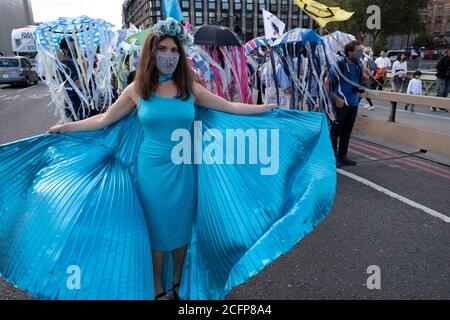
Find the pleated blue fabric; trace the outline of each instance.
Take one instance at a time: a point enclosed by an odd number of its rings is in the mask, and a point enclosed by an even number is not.
[[[136,190],[136,160],[143,137],[143,129],[137,118],[137,114],[134,110],[130,115],[108,128],[96,131],[41,135],[0,146],[0,275],[17,287],[40,299],[118,299],[149,300],[154,298],[150,237],[144,213]],[[243,283],[277,258],[290,250],[325,217],[331,209],[335,194],[336,182],[335,164],[325,117],[321,114],[279,110],[261,115],[245,116],[226,114],[202,108],[196,108],[196,120],[201,121],[200,134],[213,128],[216,135],[226,135],[227,129],[277,129],[279,133],[279,158],[277,175],[261,175],[262,165],[240,164],[205,164],[196,166],[197,184],[197,212],[184,270],[180,295],[183,299],[223,299],[231,289]],[[169,283],[172,266],[169,258],[165,274]],[[201,141],[202,146],[207,150],[211,142]],[[273,152],[269,138],[267,145],[269,153]]]

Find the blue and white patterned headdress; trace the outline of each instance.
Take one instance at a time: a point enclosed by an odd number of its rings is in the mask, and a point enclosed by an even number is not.
[[[193,45],[194,40],[191,34],[184,28],[182,24],[173,18],[169,17],[164,20],[158,21],[152,28],[151,26],[151,31],[155,36],[160,37],[167,35],[175,38],[179,40],[182,46],[188,46],[188,47]]]

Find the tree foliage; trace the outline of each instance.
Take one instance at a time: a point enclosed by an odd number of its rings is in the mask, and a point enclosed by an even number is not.
[[[347,11],[354,11],[355,13],[351,19],[344,22],[330,23],[328,30],[338,30],[354,34],[370,34],[375,42],[381,35],[385,38],[395,35],[403,35],[416,32],[422,32],[425,28],[425,26],[419,10],[426,8],[430,1],[428,0],[321,0],[318,1],[324,4],[334,6],[338,6]],[[381,29],[377,30],[371,30],[367,28],[367,21],[370,16],[367,12],[367,8],[372,5],[376,5],[380,7],[381,11]]]
[[[433,37],[429,34],[423,33],[421,33],[414,39],[413,44],[414,47],[424,47],[428,49],[435,49],[437,46],[437,44]]]

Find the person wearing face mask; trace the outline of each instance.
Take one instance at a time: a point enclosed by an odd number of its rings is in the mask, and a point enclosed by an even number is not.
[[[288,252],[331,211],[336,187],[335,163],[325,114],[277,110],[275,105],[254,105],[229,101],[208,91],[196,78],[184,48],[193,45],[193,39],[177,20],[168,17],[153,26],[143,46],[135,79],[105,112],[84,120],[53,125],[45,135],[0,145],[0,221],[0,274],[18,287],[41,299],[96,299],[127,300],[173,299],[212,300],[222,299],[234,288],[258,273],[283,253]],[[264,155],[264,163],[253,163],[254,148]],[[255,143],[248,140],[248,131],[260,132]]]
[[[355,121],[357,114],[360,97],[360,93],[364,89],[360,86],[367,81],[370,75],[364,67],[361,61],[363,54],[363,48],[360,42],[353,41],[345,45],[344,50],[345,57],[338,62],[336,68],[333,68],[330,73],[330,82],[332,90],[332,99],[335,110],[336,119],[331,124],[330,134],[333,148],[335,153],[337,167],[345,165],[356,166],[356,162],[347,157],[349,143]]]
[[[137,156],[137,171],[136,176],[139,196],[144,210],[152,252],[154,291],[156,299],[166,299],[171,296],[177,297],[181,280],[187,246],[191,238],[197,198],[194,171],[194,166],[190,164],[173,165],[172,148],[176,143],[172,140],[173,133],[179,130],[185,130],[189,132],[192,128],[195,114],[194,104],[227,113],[246,115],[264,113],[276,107],[275,105],[254,105],[230,102],[208,91],[196,81],[188,63],[187,57],[182,47],[183,31],[180,36],[171,35],[172,23],[162,22],[161,29],[155,25],[156,32],[147,38],[143,47],[135,80],[125,90],[116,102],[104,114],[85,120],[52,127],[48,130],[52,133],[95,130],[107,127],[124,117],[137,105],[137,114],[144,131],[144,137]],[[174,266],[173,283],[169,295],[162,282],[162,273],[165,256],[171,256]],[[289,117],[289,130],[295,131],[295,126],[292,122],[293,113]],[[216,297],[214,291],[207,287],[209,297]],[[246,119],[255,126],[256,118]],[[189,286],[198,286],[202,285],[197,280]],[[239,117],[232,120],[239,125]],[[221,259],[227,259],[226,255],[220,254]],[[298,126],[304,126],[300,120]],[[236,261],[235,252],[232,258]],[[223,245],[219,241],[218,248]]]

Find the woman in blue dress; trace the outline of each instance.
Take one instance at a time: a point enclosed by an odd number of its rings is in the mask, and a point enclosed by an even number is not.
[[[185,299],[223,299],[230,290],[246,281],[292,248],[324,218],[331,209],[335,193],[336,180],[335,161],[329,138],[327,122],[324,114],[275,109],[274,105],[253,105],[230,102],[209,92],[195,81],[183,48],[187,38],[182,26],[169,19],[158,23],[144,44],[136,79],[106,112],[88,119],[52,126],[47,134],[0,145],[0,276],[39,299],[166,299],[179,297]],[[246,141],[222,152],[223,143],[215,143],[215,153],[210,155],[216,162],[204,164],[178,160],[176,132],[190,132],[192,128],[204,138],[194,150],[211,150],[212,139],[227,135],[229,130],[251,133],[259,129],[265,138],[257,141],[260,164],[236,163],[228,156],[240,148],[247,149]],[[263,174],[266,164],[273,164],[273,174]],[[216,159],[219,153],[227,157],[226,163]],[[193,126],[194,120],[201,122],[201,128]]]
[[[127,116],[134,108],[138,108],[138,117],[144,129],[144,139],[139,150],[137,166],[138,191],[144,210],[149,231],[152,256],[156,299],[165,299],[166,295],[161,280],[165,252],[172,252],[174,267],[173,292],[176,297],[180,284],[186,247],[190,239],[196,208],[196,190],[193,164],[174,164],[171,155],[176,143],[172,141],[172,134],[179,129],[192,130],[195,114],[194,104],[233,114],[256,114],[266,112],[277,105],[253,105],[231,102],[210,92],[194,80],[194,76],[185,53],[178,37],[164,34],[159,37],[150,34],[146,40],[141,54],[139,68],[134,82],[126,88],[117,101],[105,113],[80,121],[66,123],[49,128],[50,133],[97,130],[107,127]]]

